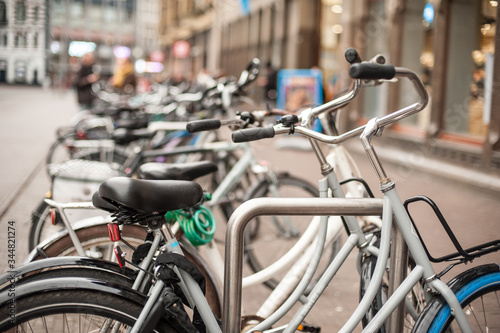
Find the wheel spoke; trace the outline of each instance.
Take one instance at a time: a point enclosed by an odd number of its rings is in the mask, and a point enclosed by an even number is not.
[[[488,324],[486,314],[486,308],[484,303],[484,299],[485,298],[481,297],[482,308],[483,312],[484,321],[486,332],[488,332]]]

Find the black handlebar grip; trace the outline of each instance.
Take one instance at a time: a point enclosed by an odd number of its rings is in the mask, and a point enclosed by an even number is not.
[[[345,58],[351,65],[355,63],[360,63],[361,61],[361,59],[357,51],[353,48],[348,48],[345,52]]]
[[[350,68],[349,73],[352,78],[357,79],[377,80],[380,79],[392,79],[395,75],[395,67],[392,65],[384,65],[373,63],[361,63],[357,64],[353,64]]]
[[[191,133],[199,132],[201,131],[214,130],[219,129],[221,126],[221,121],[218,119],[207,119],[205,120],[197,120],[188,122],[186,126],[186,130]]]
[[[276,135],[273,127],[264,127],[262,128],[253,128],[243,129],[232,133],[232,141],[236,143],[240,142],[244,142],[255,141],[261,139],[268,138],[272,138]]]

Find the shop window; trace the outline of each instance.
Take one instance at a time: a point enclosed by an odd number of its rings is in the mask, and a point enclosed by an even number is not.
[[[70,5],[70,13],[71,19],[82,19],[84,15],[84,4],[82,1],[78,0],[73,0]]]
[[[363,29],[356,32],[356,37],[361,46],[365,46],[365,50],[366,57],[371,58],[378,54],[382,54],[388,57],[388,51],[389,49],[387,19],[389,13],[384,0],[368,0],[367,15]],[[384,116],[387,112],[387,92],[391,85],[383,84],[382,85],[362,90],[364,117],[368,119],[378,116]]]
[[[326,100],[330,100],[342,91],[341,69],[345,61],[343,55],[344,52],[339,45],[344,28],[342,18],[344,7],[343,0],[322,0],[321,21],[321,45],[320,66],[325,76],[324,84],[325,88],[325,96]]]
[[[401,66],[408,68],[415,72],[421,79],[430,97],[432,93],[430,87],[432,72],[434,64],[433,39],[434,35],[434,8],[431,1],[427,0],[406,0],[402,30]],[[411,104],[418,100],[418,96],[412,84],[406,80],[400,80],[399,86],[400,88],[398,102],[400,108]],[[428,107],[416,115],[402,120],[401,124],[408,125],[424,129],[428,127],[430,120],[430,107]]]
[[[447,68],[444,125],[444,130],[451,133],[462,134],[478,137],[485,137],[489,116],[493,70],[492,69],[494,49],[494,37],[496,29],[496,11],[497,1],[454,0],[451,4]]]
[[[62,0],[56,0],[52,1],[52,8],[54,13],[60,14],[64,12],[65,11],[64,6],[64,4]]]
[[[18,83],[25,83],[26,81],[26,63],[23,61],[17,61],[15,64],[15,82]]]

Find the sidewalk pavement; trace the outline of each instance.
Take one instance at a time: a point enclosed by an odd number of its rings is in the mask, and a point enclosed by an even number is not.
[[[475,169],[471,167],[463,166],[446,161],[441,160],[433,156],[427,155],[420,151],[405,151],[404,149],[387,144],[378,144],[374,142],[374,147],[378,157],[383,161],[395,164],[405,168],[409,171],[414,169],[423,172],[428,173],[465,184],[486,189],[493,191],[500,192],[500,175],[489,173],[479,169]],[[361,146],[349,141],[348,146],[350,150],[360,154],[365,154]]]

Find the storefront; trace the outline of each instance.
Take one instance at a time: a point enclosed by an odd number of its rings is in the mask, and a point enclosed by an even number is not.
[[[429,152],[446,157],[457,156],[476,165],[483,164],[491,166],[499,140],[494,138],[498,126],[494,120],[499,112],[491,102],[494,95],[494,68],[496,23],[498,2],[490,0],[363,0],[356,1],[323,0],[323,19],[327,10],[330,20],[322,19],[329,24],[322,25],[322,55],[342,62],[341,53],[346,47],[353,46],[360,52],[363,58],[370,57],[380,53],[386,56],[389,63],[413,69],[422,79],[431,99],[428,107],[417,115],[404,120],[391,128],[390,136],[405,141],[417,142],[429,148]],[[359,101],[353,107],[359,114],[357,124],[375,116],[380,116],[414,102],[417,98],[409,84],[403,82],[396,85],[385,85],[363,90]],[[341,12],[344,21],[335,21],[331,13]],[[326,72],[332,70],[331,76],[340,75],[336,70],[323,65],[322,69]],[[337,41],[331,37],[335,31],[339,34]],[[325,46],[325,39],[331,46]],[[328,65],[334,62],[322,62]]]

